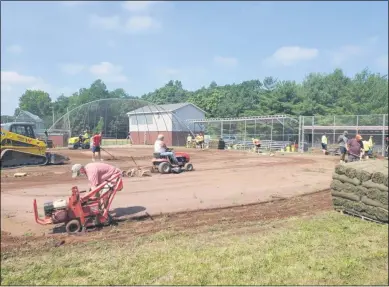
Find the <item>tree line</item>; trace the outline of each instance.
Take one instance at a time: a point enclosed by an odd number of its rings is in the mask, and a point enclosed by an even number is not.
[[[245,81],[238,84],[219,85],[213,81],[209,86],[193,91],[185,90],[180,80],[170,81],[162,87],[143,95],[138,98],[130,95],[123,89],[108,90],[102,80],[97,80],[91,84],[89,88],[81,88],[70,96],[61,95],[54,102],[47,92],[39,90],[26,90],[19,100],[19,105],[15,112],[14,116],[17,115],[19,109],[26,110],[41,117],[49,127],[53,120],[53,114],[57,118],[75,107],[100,99],[138,99],[157,104],[163,104],[189,102],[194,104],[206,111],[208,118],[215,117],[235,117],[269,115],[280,114],[313,116],[326,115],[384,114],[388,113],[388,78],[378,73],[374,73],[365,69],[351,77],[346,76],[341,69],[337,69],[330,73],[309,73],[301,83],[286,80],[281,81],[273,77],[267,77],[261,81],[257,79]],[[107,122],[117,123],[120,119],[111,117]],[[125,115],[126,111],[123,107],[118,106],[121,114]],[[2,116],[2,120],[11,120],[12,116]]]

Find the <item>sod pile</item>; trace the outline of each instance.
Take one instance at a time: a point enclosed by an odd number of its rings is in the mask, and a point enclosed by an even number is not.
[[[373,160],[356,162],[344,164],[340,164],[336,166],[331,185],[332,200],[335,210],[342,211],[347,213],[381,222],[388,223],[388,161]]]

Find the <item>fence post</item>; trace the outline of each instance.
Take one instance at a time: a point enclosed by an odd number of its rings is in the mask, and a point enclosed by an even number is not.
[[[334,114],[333,123],[333,144],[336,144],[336,132],[335,128],[336,124],[336,117]]]
[[[305,140],[304,142],[305,136],[305,118],[303,115],[302,122],[302,142],[303,146],[302,148],[302,152],[304,152],[304,146]]]
[[[311,148],[315,147],[314,146],[314,116],[312,116],[312,141]]]
[[[273,118],[271,121],[271,132],[270,147],[270,151],[272,151],[273,142],[272,144],[273,138]]]
[[[359,123],[359,115],[357,115],[356,122],[356,132],[359,133],[359,127],[358,129]]]
[[[301,150],[299,151],[303,151],[302,147],[301,146],[301,121],[302,117],[300,114],[299,118],[298,133],[298,148]]]
[[[386,115],[384,113],[383,118],[382,133],[382,156],[385,156],[385,119]]]

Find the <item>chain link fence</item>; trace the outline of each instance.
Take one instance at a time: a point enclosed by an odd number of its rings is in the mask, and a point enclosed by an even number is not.
[[[338,146],[338,137],[347,131],[350,139],[352,137],[359,133],[363,138],[363,140],[368,140],[372,136],[374,144],[373,151],[380,154],[384,155],[385,151],[385,139],[388,133],[388,115],[386,114],[380,115],[376,114],[374,115],[347,115],[341,116],[337,115],[333,116],[301,116],[299,120],[300,124],[300,129],[299,146],[305,146],[309,148],[320,148],[321,144],[322,136],[326,135],[329,146]]]
[[[227,146],[236,149],[248,150],[253,148],[253,139],[260,139],[262,143],[263,148],[271,150],[277,150],[283,148],[287,145],[298,142],[299,135],[298,131],[299,125],[298,119],[296,118],[283,115],[276,115],[272,116],[266,116],[235,118],[222,118],[198,120],[187,120],[186,123],[193,123],[193,134],[203,133],[209,141],[217,141],[221,138],[223,139]]]

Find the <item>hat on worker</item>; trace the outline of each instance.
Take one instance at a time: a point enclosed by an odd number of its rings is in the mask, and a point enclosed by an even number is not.
[[[163,134],[159,134],[157,138],[158,139],[160,139],[158,140],[164,139],[164,135]]]
[[[343,133],[344,135],[348,135],[348,131],[344,131]]]
[[[72,167],[72,178],[77,178],[75,177],[79,176],[81,168],[82,168],[84,167],[80,164],[74,164]]]

